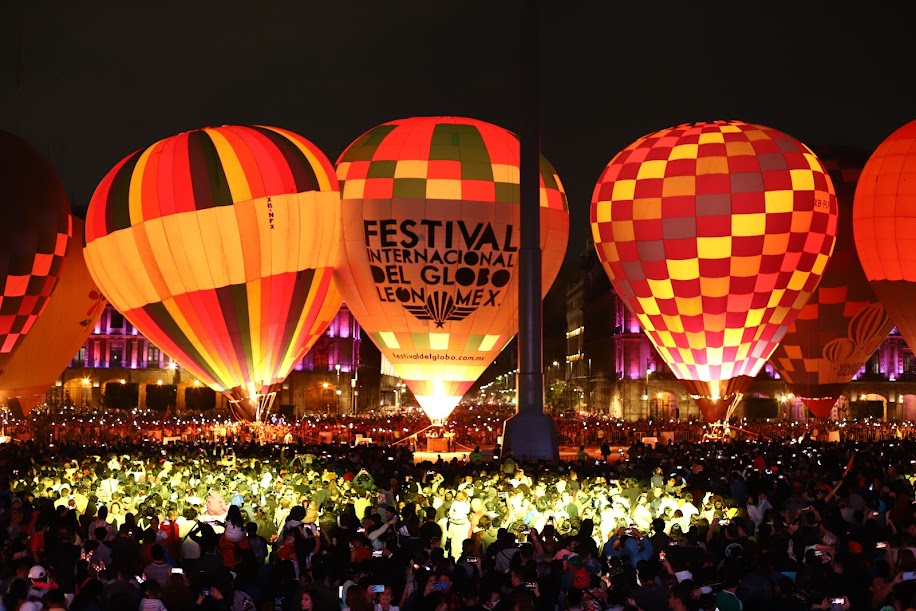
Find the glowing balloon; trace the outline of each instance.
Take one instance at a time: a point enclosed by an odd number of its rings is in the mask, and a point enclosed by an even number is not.
[[[72,231],[70,222],[69,203],[59,177],[48,161],[29,145],[12,134],[0,131],[0,206],[4,212],[0,224],[0,348],[0,377],[18,343],[27,335],[45,306],[56,284],[62,263]]]
[[[425,117],[393,121],[367,131],[343,153],[337,164],[342,193],[343,247],[336,277],[349,309],[405,382],[434,424],[444,421],[474,382],[518,331],[519,145],[517,137],[504,129],[482,121],[456,117]],[[541,157],[541,232],[543,292],[548,290],[560,269],[568,238],[568,216],[565,192],[551,164]]]
[[[848,160],[842,155],[830,155],[823,162],[831,177],[837,196],[839,211],[838,231],[835,248],[818,287],[781,341],[770,360],[777,372],[786,380],[789,390],[802,400],[815,417],[826,418],[846,385],[878,348],[894,325],[871,289],[860,264],[853,237],[853,198],[862,163]]]
[[[188,132],[165,139],[124,159],[104,178],[92,198],[87,216],[85,257],[92,276],[112,303],[140,332],[208,386],[228,396],[238,417],[260,419],[270,407],[278,386],[326,328],[342,302],[332,280],[340,234],[338,185],[331,163],[311,142],[292,132],[272,127],[225,126]]]
[[[911,349],[916,345],[916,273],[916,171],[916,120],[896,130],[877,148],[863,168],[856,190],[853,213],[854,237],[862,267],[875,293]],[[897,373],[892,370],[889,375]]]
[[[735,121],[681,125],[645,136],[624,149],[610,162],[596,185],[591,206],[592,231],[599,256],[617,292],[639,320],[658,352],[694,398],[707,421],[721,420],[735,396],[746,390],[816,287],[833,249],[837,220],[836,199],[828,175],[814,154],[800,142],[774,129]]]
[[[5,400],[13,412],[20,417],[28,414],[57,379],[89,337],[104,309],[105,301],[90,275],[83,256],[81,239],[70,239],[57,284],[41,314],[30,331],[14,349],[0,379],[0,399]],[[73,217],[73,236],[82,236],[83,220]]]

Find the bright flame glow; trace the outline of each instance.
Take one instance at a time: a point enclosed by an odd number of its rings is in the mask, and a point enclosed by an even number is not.
[[[446,391],[445,386],[441,380],[433,380],[431,384],[433,392],[433,395],[415,395],[416,399],[433,424],[440,424],[445,421],[455,408],[462,398],[462,396],[455,396],[450,394]]]

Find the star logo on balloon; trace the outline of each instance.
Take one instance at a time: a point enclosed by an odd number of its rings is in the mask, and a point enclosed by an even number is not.
[[[459,307],[455,305],[455,298],[446,292],[435,291],[430,294],[425,305],[419,306],[406,306],[404,308],[420,320],[430,320],[435,322],[437,328],[442,328],[446,322],[463,320],[477,308],[470,307]]]

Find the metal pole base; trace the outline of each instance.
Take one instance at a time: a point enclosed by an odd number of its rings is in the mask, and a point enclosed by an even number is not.
[[[517,414],[505,421],[502,450],[504,458],[511,449],[513,457],[524,460],[545,460],[555,463],[559,461],[558,437],[555,424],[552,418],[538,411],[532,410],[520,410]]]

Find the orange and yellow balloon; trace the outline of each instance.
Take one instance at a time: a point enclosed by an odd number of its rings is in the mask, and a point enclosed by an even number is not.
[[[772,128],[735,121],[680,125],[645,136],[624,149],[611,161],[596,184],[591,207],[591,226],[599,257],[618,293],[637,317],[658,352],[694,398],[708,422],[722,419],[736,395],[746,390],[816,288],[833,249],[837,227],[837,202],[829,176],[816,156],[801,142]]]
[[[855,193],[853,216],[854,237],[862,267],[874,292],[911,349],[916,345],[916,274],[916,121],[912,121],[896,130],[881,143],[864,166]],[[887,375],[892,376],[898,373],[892,370]]]
[[[57,283],[44,309],[30,331],[14,349],[0,379],[0,400],[5,401],[13,413],[21,417],[27,415],[49,390],[89,337],[104,309],[105,301],[90,275],[83,257],[81,240],[77,238],[69,241]],[[72,217],[73,236],[81,236],[83,232],[83,220]]]
[[[457,117],[423,117],[392,121],[369,130],[348,147],[336,165],[342,191],[343,247],[336,277],[349,309],[405,382],[433,423],[442,423],[477,379],[518,331],[519,168],[519,143],[517,137],[503,128],[481,121]],[[543,292],[548,290],[557,274],[566,251],[569,222],[565,192],[553,167],[542,156],[540,168],[540,201]]]
[[[160,141],[125,158],[107,174],[93,195],[87,215],[85,257],[91,274],[110,301],[145,336],[203,382],[228,397],[237,417],[256,420],[264,416],[277,388],[329,324],[342,302],[332,280],[340,235],[339,190],[332,164],[312,142],[288,130],[258,126],[224,126],[186,132]]]

